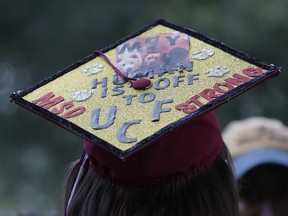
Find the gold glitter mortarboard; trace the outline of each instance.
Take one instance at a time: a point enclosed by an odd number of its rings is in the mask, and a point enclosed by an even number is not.
[[[17,91],[11,95],[12,101],[57,124],[85,139],[98,144],[123,159],[157,138],[195,117],[213,109],[266,79],[278,74],[281,69],[273,65],[265,64],[246,54],[237,51],[215,40],[204,36],[194,31],[159,20],[122,39],[111,45],[86,57],[64,69],[64,70],[41,81],[32,87],[22,91]]]

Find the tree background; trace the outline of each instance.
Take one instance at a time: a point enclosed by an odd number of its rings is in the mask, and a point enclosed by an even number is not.
[[[90,54],[95,50],[103,48],[121,38],[161,18],[175,24],[190,28],[209,37],[214,38],[238,50],[253,56],[266,63],[272,63],[282,68],[282,74],[255,88],[218,109],[217,113],[223,127],[230,121],[257,115],[278,118],[288,125],[287,100],[288,87],[287,83],[288,15],[288,1],[282,0],[243,0],[239,1],[227,0],[211,1],[173,0],[148,0],[144,1],[130,0],[125,1],[113,0],[109,1],[85,0],[80,1],[66,0],[51,1],[28,0],[0,0],[0,120],[1,124],[0,137],[0,215],[7,216],[22,215],[61,215],[63,207],[63,182],[66,166],[82,154],[82,140],[74,135],[9,102],[9,96],[12,92],[23,89],[61,70],[72,63]]]

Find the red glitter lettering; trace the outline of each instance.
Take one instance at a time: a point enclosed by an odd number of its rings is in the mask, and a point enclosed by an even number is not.
[[[216,83],[213,87],[214,90],[220,93],[225,93],[235,88],[234,87],[234,86],[228,83],[223,82],[221,83]],[[225,89],[222,88],[225,87]]]
[[[182,110],[189,105],[186,103],[181,103],[183,104],[179,104],[174,107],[178,110]]]
[[[66,118],[66,119],[78,116],[82,114],[86,111],[86,108],[81,106],[77,107],[74,109],[62,115],[61,117]]]
[[[51,112],[55,114],[59,114],[63,112],[65,110],[63,109],[68,109],[72,107],[74,105],[73,101],[67,101],[69,102],[65,102],[61,104],[59,109],[56,108],[56,107],[51,110]]]
[[[188,105],[190,106],[186,106],[183,110],[184,113],[188,114],[192,113],[197,110],[197,107],[193,105]]]
[[[200,96],[198,95],[196,95],[194,96],[185,102],[189,103],[193,103],[199,106],[200,107],[204,105],[204,104],[197,99],[200,98]]]
[[[247,68],[243,70],[243,73],[248,76],[251,77],[257,77],[263,74],[265,72],[260,68]]]
[[[226,82],[234,85],[238,86],[246,82],[250,81],[250,78],[243,76],[239,74],[235,73],[234,75],[233,73],[233,78],[229,78],[225,79]]]
[[[199,95],[209,101],[213,101],[212,100],[221,96],[221,94],[216,94],[215,90],[208,88],[199,93]]]
[[[53,92],[50,92],[45,95],[33,101],[32,102],[32,103],[37,105],[43,108],[48,109],[64,100],[65,99],[61,96],[56,97],[58,98],[52,98],[55,96]]]

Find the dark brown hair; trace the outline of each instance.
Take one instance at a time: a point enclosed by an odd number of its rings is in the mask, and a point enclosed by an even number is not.
[[[84,171],[77,186],[76,190],[67,212],[67,216],[163,216],[220,216],[233,216],[237,215],[238,209],[237,201],[238,201],[236,182],[234,178],[231,166],[231,158],[225,145],[224,144],[221,153],[211,165],[203,171],[193,175],[188,179],[165,184],[158,186],[134,187],[120,184],[108,180],[94,173],[88,164],[84,167]],[[67,206],[69,196],[78,173],[79,165],[77,162],[72,164],[67,176],[65,200],[65,205]]]

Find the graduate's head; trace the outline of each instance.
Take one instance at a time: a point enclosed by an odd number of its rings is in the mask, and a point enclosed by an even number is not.
[[[101,215],[137,216],[144,215],[216,215],[214,216],[237,215],[237,190],[236,183],[231,166],[230,154],[222,140],[220,126],[214,112],[209,112],[188,122],[160,137],[142,149],[135,152],[123,161],[112,153],[88,141],[84,141],[85,156],[77,163],[73,164],[67,177],[67,187],[66,196],[67,216],[78,215],[84,216]],[[75,182],[78,177],[77,188]],[[73,190],[73,198],[71,196]]]

